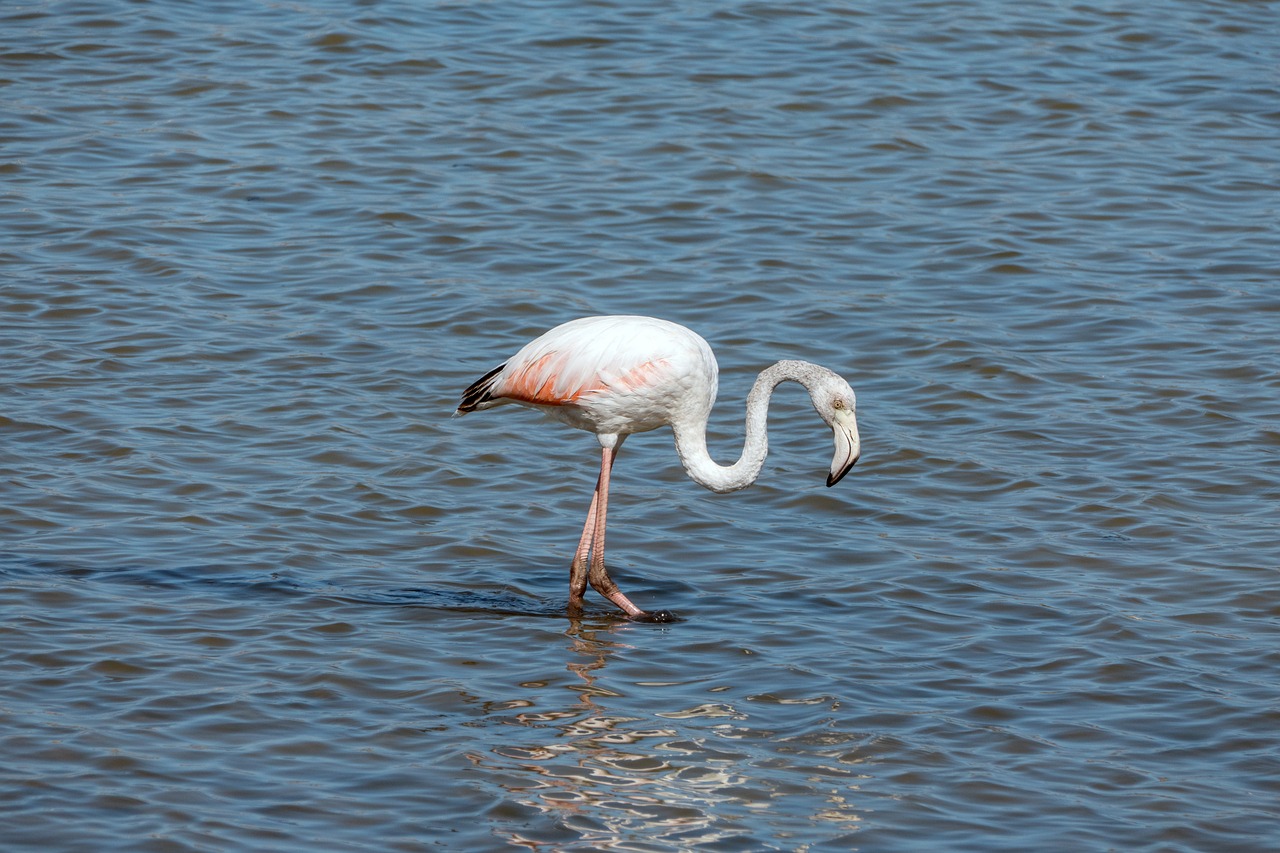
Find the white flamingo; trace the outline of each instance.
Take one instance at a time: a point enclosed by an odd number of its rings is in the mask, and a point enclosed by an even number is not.
[[[456,413],[462,414],[511,402],[529,406],[571,426],[595,433],[602,448],[600,473],[571,568],[569,605],[579,610],[588,584],[637,621],[668,621],[674,618],[668,611],[645,612],[631,602],[609,577],[604,560],[609,477],[619,449],[628,435],[671,425],[681,463],[692,480],[719,494],[744,488],[756,480],[767,454],[766,415],[773,389],[783,381],[794,381],[806,386],[818,415],[834,431],[835,451],[826,483],[830,487],[843,478],[860,457],[860,440],[856,422],[854,392],[844,379],[826,368],[803,361],[779,361],[760,373],[747,399],[745,448],[737,462],[724,467],[711,460],[706,447],[706,426],[717,392],[718,366],[711,348],[703,338],[687,328],[665,320],[640,316],[601,316],[576,319],[546,332],[466,389]]]

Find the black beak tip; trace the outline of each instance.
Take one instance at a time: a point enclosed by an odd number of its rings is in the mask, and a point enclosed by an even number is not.
[[[827,487],[831,487],[842,480],[857,462],[859,457],[856,457],[851,461],[838,472],[833,473],[829,473],[826,482]]]

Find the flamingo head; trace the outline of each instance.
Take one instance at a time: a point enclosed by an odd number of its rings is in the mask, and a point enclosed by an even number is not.
[[[856,395],[845,379],[831,372],[811,392],[815,409],[833,431],[835,451],[827,480],[827,487],[833,486],[843,478],[859,459],[861,450],[860,439],[856,419]]]

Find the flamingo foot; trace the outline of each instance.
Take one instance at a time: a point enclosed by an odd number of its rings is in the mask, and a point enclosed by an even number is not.
[[[634,615],[629,615],[629,620],[634,622],[650,624],[665,624],[681,621],[675,614],[668,610],[657,610],[659,611],[644,612]]]
[[[613,583],[605,574],[603,584],[592,583],[599,593],[607,598],[626,613],[628,617],[633,619],[647,615],[645,611],[632,603]]]
[[[593,573],[592,585],[600,594],[608,599],[625,612],[627,618],[631,621],[646,623],[668,623],[678,621],[674,614],[667,610],[653,611],[645,611],[637,606],[624,594],[608,576],[602,565]]]

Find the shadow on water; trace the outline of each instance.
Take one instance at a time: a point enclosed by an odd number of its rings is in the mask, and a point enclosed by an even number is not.
[[[586,615],[594,619],[628,621],[620,614],[593,612],[586,614],[569,614],[562,603],[541,603],[511,592],[484,592],[416,587],[385,589],[356,589],[333,584],[305,582],[276,572],[267,574],[231,571],[215,564],[165,568],[114,566],[97,567],[38,560],[21,560],[9,555],[0,555],[0,577],[59,577],[74,581],[118,584],[157,590],[212,590],[229,597],[251,596],[257,598],[267,596],[320,598],[343,604],[422,608],[470,614],[560,619]]]

